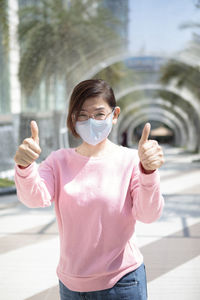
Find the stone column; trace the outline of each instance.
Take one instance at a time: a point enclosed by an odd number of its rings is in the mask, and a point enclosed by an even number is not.
[[[19,47],[17,36],[17,29],[19,21],[18,12],[18,1],[16,0],[8,0],[8,9],[9,31],[9,64],[10,86],[10,101],[11,113],[14,114],[19,114],[21,111],[21,96],[20,85],[18,77],[19,62],[20,58]]]

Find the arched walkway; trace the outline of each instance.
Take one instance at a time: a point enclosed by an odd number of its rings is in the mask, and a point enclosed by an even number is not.
[[[188,146],[189,149],[192,150],[196,149],[197,145],[197,141],[195,137],[196,137],[197,133],[196,129],[190,118],[184,110],[177,106],[171,104],[169,101],[161,99],[157,98],[159,99],[138,99],[138,101],[134,101],[133,103],[128,104],[122,112],[121,111],[120,117],[118,121],[113,130],[113,134],[112,136],[115,141],[119,140],[115,137],[119,136],[120,127],[123,125],[125,119],[126,120],[131,115],[133,119],[137,117],[138,113],[138,112],[134,113],[134,110],[137,110],[141,108],[150,107],[159,107],[165,111],[168,111],[174,113],[174,117],[178,119],[179,119],[182,124],[182,130],[184,130],[187,136]]]
[[[174,131],[175,135],[175,141],[176,145],[180,145],[181,143],[181,146],[185,145],[185,144],[187,140],[187,135],[185,131],[186,130],[182,130],[182,122],[177,118],[172,113],[161,108],[153,108],[143,107],[135,116],[131,115],[127,117],[118,131],[117,137],[119,140],[119,137],[122,133],[123,132],[128,129],[128,144],[129,142],[130,144],[131,140],[132,133],[136,127],[140,124],[149,120],[157,120],[167,125]]]
[[[144,84],[134,85],[117,90],[115,94],[117,101],[121,99],[125,96],[131,93],[138,91],[151,90],[153,91],[160,90],[168,92],[178,96],[180,98],[191,105],[196,116],[195,121],[196,128],[195,129],[186,112],[184,112],[182,108],[177,106],[175,109],[169,106],[169,110],[172,112],[168,114],[168,117],[175,114],[174,120],[176,119],[176,115],[180,116],[184,119],[184,123],[182,120],[182,126],[189,134],[185,133],[181,136],[188,135],[187,142],[185,146],[189,149],[200,148],[200,137],[196,133],[200,131],[200,102],[195,98],[193,94],[186,89],[180,89],[176,88],[175,84],[165,85],[160,84],[151,82],[151,78],[149,78],[149,82]],[[119,53],[115,55],[108,54],[108,56],[102,60],[101,58],[99,62],[94,63],[93,59],[90,62],[90,66],[87,71],[79,74],[78,81],[73,83],[75,84],[78,82],[87,78],[90,78],[103,69],[117,62],[122,61],[133,56],[133,53],[127,52],[123,50],[123,53]],[[68,147],[68,136],[66,128],[65,129],[66,116],[64,116],[62,122],[63,125],[60,131],[60,145],[63,146]],[[194,66],[196,65],[196,62],[191,59],[184,57],[164,57],[158,57],[166,61],[172,59],[187,64]],[[161,106],[167,111],[167,105],[169,105],[169,101],[159,99],[166,102],[166,105],[162,104]],[[76,71],[78,65],[71,69],[72,73]],[[185,138],[181,140],[181,144],[183,144]],[[162,112],[162,118],[165,114]],[[134,57],[138,57],[135,54]],[[93,66],[91,63],[93,60]],[[196,142],[195,140],[195,136],[196,134]],[[153,103],[150,104],[153,105]],[[141,107],[138,108],[141,109]]]

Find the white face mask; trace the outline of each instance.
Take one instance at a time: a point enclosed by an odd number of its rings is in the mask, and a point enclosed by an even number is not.
[[[112,123],[114,112],[113,112],[104,120],[96,120],[92,118],[87,119],[89,120],[83,121],[77,121],[75,127],[76,131],[85,142],[92,145],[96,145],[108,137],[112,129]]]

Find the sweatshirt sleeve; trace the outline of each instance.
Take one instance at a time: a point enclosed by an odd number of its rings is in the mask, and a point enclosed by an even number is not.
[[[158,170],[156,170],[150,174],[143,174],[138,155],[137,153],[135,160],[135,163],[132,174],[131,181],[131,196],[133,201],[133,205],[132,209],[135,219],[144,223],[151,223],[159,219],[162,213],[164,205],[164,200],[160,190],[160,178]]]
[[[26,168],[22,169],[15,163],[15,181],[17,192],[18,199],[24,204],[28,207],[32,208],[43,207],[51,206],[51,203],[54,199],[55,187],[55,181],[53,169],[53,160],[51,154],[46,160],[41,163],[39,167],[35,162]]]

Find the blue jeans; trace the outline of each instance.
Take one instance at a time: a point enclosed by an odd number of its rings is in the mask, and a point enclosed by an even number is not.
[[[122,300],[120,299],[129,300],[147,300],[147,290],[146,273],[144,263],[139,268],[125,275],[111,288],[104,290],[88,292],[77,292],[69,290],[61,281],[59,281],[60,295],[60,300],[69,300],[67,299],[76,300]]]

